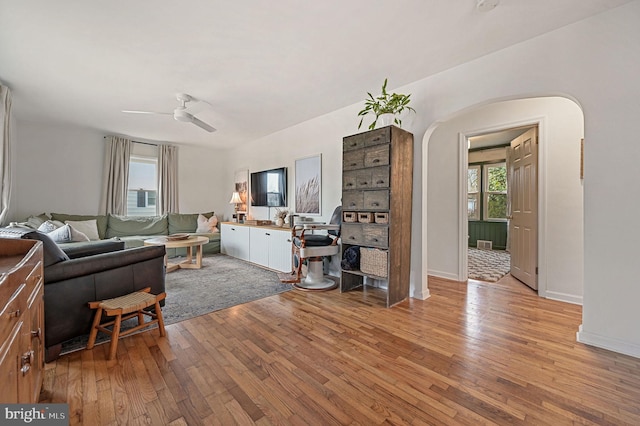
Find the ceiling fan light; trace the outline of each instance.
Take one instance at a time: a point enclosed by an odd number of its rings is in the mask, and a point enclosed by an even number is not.
[[[187,122],[191,122],[192,120],[192,116],[184,110],[182,109],[178,109],[174,110],[174,119],[178,121]]]

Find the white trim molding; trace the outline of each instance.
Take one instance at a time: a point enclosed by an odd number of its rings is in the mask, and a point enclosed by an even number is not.
[[[597,347],[635,357],[640,359],[640,346],[629,342],[589,332],[583,330],[583,325],[580,325],[576,337],[577,341],[584,344]]]

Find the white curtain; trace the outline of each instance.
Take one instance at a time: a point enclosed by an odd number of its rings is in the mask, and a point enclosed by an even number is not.
[[[114,136],[107,136],[105,139],[105,156],[103,182],[103,189],[101,211],[105,214],[126,215],[130,155],[132,142],[128,139]]]
[[[172,213],[179,213],[178,171],[178,150],[177,146],[160,144],[158,147],[158,198],[159,214]]]
[[[11,190],[11,160],[10,156],[11,140],[11,114],[12,98],[9,88],[0,84],[0,186],[0,223],[5,223],[9,212],[9,205]]]

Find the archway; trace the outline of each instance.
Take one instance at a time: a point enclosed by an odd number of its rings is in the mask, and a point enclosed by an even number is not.
[[[583,249],[583,199],[580,175],[580,141],[584,133],[584,118],[581,109],[575,101],[562,97],[540,97],[491,102],[468,108],[436,123],[428,129],[423,139],[423,192],[422,289],[414,293],[428,297],[427,275],[461,281],[464,264],[463,257],[466,253],[466,215],[463,210],[466,206],[466,177],[461,176],[466,169],[467,154],[465,137],[497,130],[526,125],[538,125],[540,131],[539,186],[539,279],[541,296],[575,303],[582,303],[584,254]]]

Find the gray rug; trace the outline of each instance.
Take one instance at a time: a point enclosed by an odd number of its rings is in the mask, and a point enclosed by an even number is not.
[[[510,271],[510,255],[508,252],[499,250],[481,250],[469,247],[468,252],[468,277],[472,279],[491,282],[496,282]]]
[[[221,309],[227,308],[291,290],[293,287],[289,284],[282,284],[279,280],[276,273],[259,267],[244,261],[222,254],[203,257],[203,269],[183,269],[167,274],[165,288],[167,295],[164,308],[162,309],[164,321],[168,325]],[[75,338],[67,342],[63,343],[62,354],[84,349],[88,340],[88,335]],[[135,318],[122,323],[122,329],[131,328],[137,324]],[[98,333],[96,345],[108,341],[108,336],[103,333]]]

